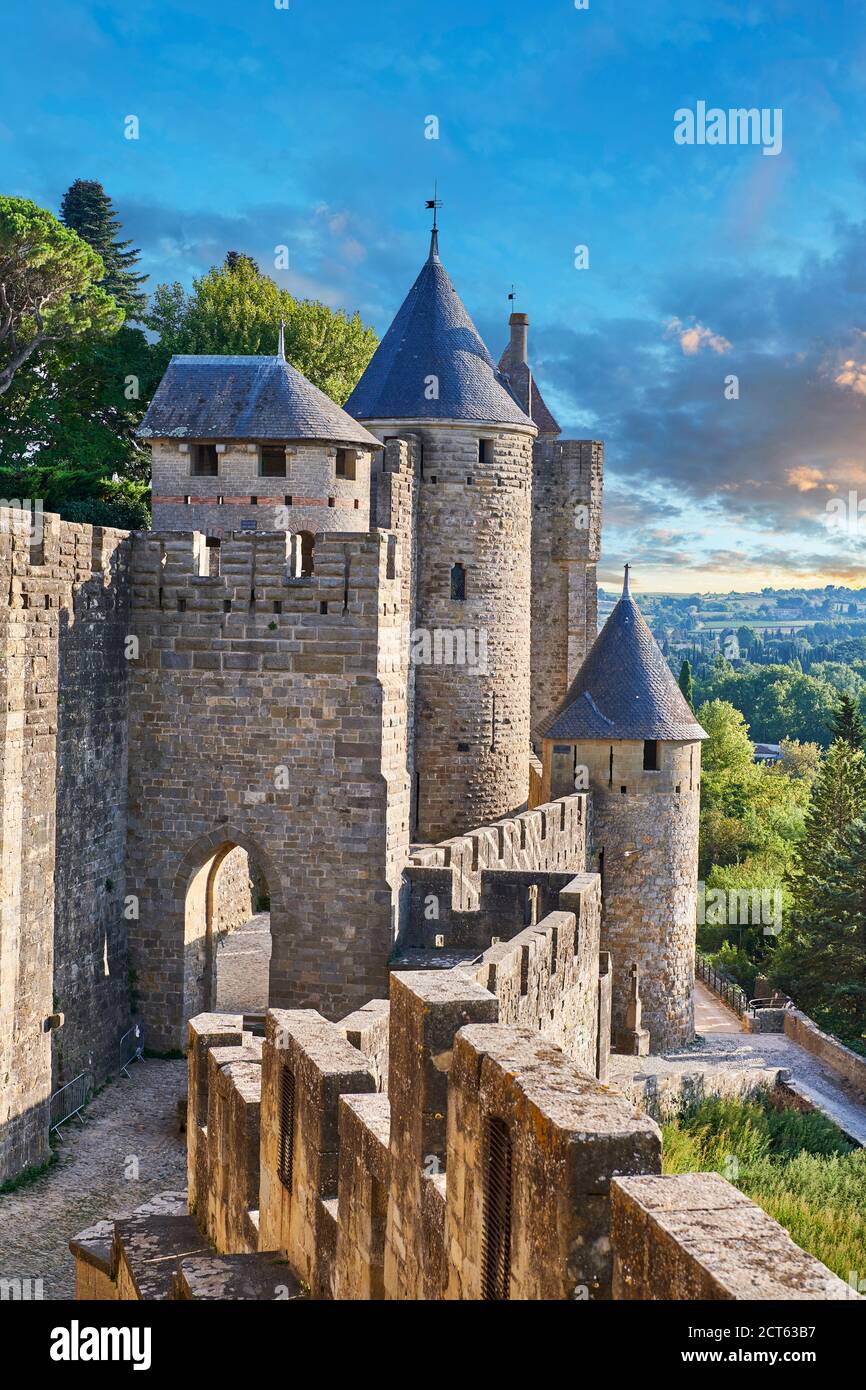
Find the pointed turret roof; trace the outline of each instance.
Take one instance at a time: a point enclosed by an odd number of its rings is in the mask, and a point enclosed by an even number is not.
[[[610,739],[691,741],[707,738],[685,700],[662,653],[629,590],[627,565],[623,593],[579,670],[561,706],[538,730],[544,739],[581,740]]]
[[[533,421],[524,413],[477,331],[439,257],[437,232],[433,232],[429,257],[344,408],[358,420],[417,419],[457,420],[532,427]],[[438,399],[427,399],[430,377],[438,378]]]
[[[312,440],[380,449],[381,443],[284,358],[282,325],[277,356],[174,355],[136,433],[143,438],[262,440]]]

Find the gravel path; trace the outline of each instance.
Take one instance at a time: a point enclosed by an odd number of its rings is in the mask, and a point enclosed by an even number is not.
[[[159,1192],[186,1189],[185,1137],[177,1133],[175,1104],[187,1085],[187,1063],[183,1060],[147,1060],[130,1066],[130,1077],[113,1081],[89,1104],[83,1129],[74,1119],[64,1126],[59,1161],[33,1184],[0,1197],[0,1279],[41,1279],[44,1299],[74,1298],[74,1262],[67,1245],[70,1238],[99,1219],[124,1216]]]

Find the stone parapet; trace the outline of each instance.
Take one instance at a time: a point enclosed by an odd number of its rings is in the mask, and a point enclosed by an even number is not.
[[[856,1298],[857,1293],[811,1255],[798,1248],[780,1225],[717,1173],[694,1173],[678,1175],[633,1177],[617,1175],[611,1183],[611,1238],[614,1260],[613,1297],[620,1300],[772,1300],[782,1302],[816,1299],[842,1300]]]

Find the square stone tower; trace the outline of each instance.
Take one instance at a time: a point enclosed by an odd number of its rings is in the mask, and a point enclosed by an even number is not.
[[[296,574],[310,574],[313,537],[324,532],[368,531],[371,459],[381,444],[285,360],[281,337],[277,356],[174,356],[137,432],[153,446],[153,525],[156,530],[200,531],[209,537],[213,546],[236,530],[255,532],[291,531],[302,538],[296,554]]]

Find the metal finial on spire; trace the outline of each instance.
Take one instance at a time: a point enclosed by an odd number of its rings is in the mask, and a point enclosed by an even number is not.
[[[629,576],[631,567],[630,564],[626,563],[624,569],[624,581],[622,595],[623,598],[630,598]]]
[[[278,351],[277,355],[280,360],[285,360],[285,321],[281,319],[279,328],[278,345]]]
[[[438,225],[437,216],[438,210],[443,204],[438,198],[438,181],[434,181],[434,196],[432,200],[426,200],[425,207],[433,211],[434,216],[431,237],[431,247],[430,254],[431,258],[438,257]]]

